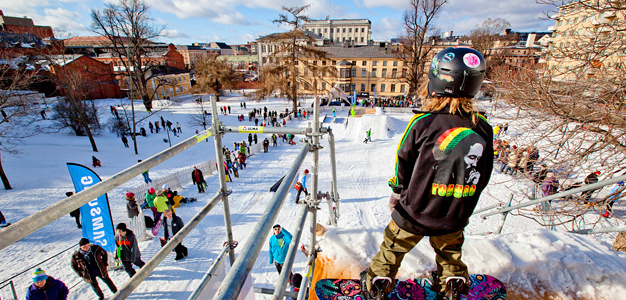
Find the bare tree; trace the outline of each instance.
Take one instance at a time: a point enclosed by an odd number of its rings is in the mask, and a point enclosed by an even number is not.
[[[152,43],[151,40],[160,37],[165,26],[155,25],[152,21],[150,14],[150,6],[147,5],[144,0],[119,0],[117,4],[108,3],[103,10],[99,10],[93,9],[91,14],[92,18],[91,30],[100,35],[107,38],[111,43],[114,55],[120,58],[122,64],[129,75],[136,88],[136,93],[140,95],[147,110],[151,112],[153,96],[149,95],[147,84],[148,80],[146,73],[152,66],[150,61],[145,58],[147,51],[147,46]]]
[[[197,63],[194,70],[195,72],[196,83],[193,88],[195,93],[207,93],[216,95],[216,100],[219,101],[219,95],[223,89],[232,89],[236,87],[237,83],[243,79],[241,75],[234,71],[226,61],[220,59],[218,55],[209,55],[206,59]]]
[[[626,41],[626,26],[624,20],[622,3],[607,1],[584,1],[569,4],[560,8],[559,17],[552,43],[547,53],[545,66],[530,62],[522,65],[503,64],[492,71],[495,85],[502,101],[520,109],[510,114],[500,110],[498,116],[515,123],[516,131],[525,133],[517,137],[515,142],[526,145],[534,145],[540,149],[542,160],[549,163],[562,181],[562,188],[567,188],[594,170],[602,171],[601,180],[623,174],[626,167],[626,70],[623,52]],[[606,197],[592,202],[596,205],[584,206],[580,197],[574,197],[555,206],[554,213],[559,224],[568,224],[575,229],[592,227],[599,224],[600,215],[593,221],[586,212],[596,210],[600,212],[605,209]],[[557,6],[562,2],[545,2]],[[528,122],[518,122],[521,117]]]
[[[33,123],[33,117],[36,113],[37,107],[31,102],[33,99],[27,92],[30,86],[37,81],[39,70],[34,69],[32,65],[28,65],[22,58],[18,58],[5,48],[0,48],[0,151],[7,153],[17,153],[17,151],[12,145],[20,139],[34,135],[36,132],[28,130]],[[12,189],[12,188],[0,160],[0,177],[6,190]]]
[[[196,112],[195,114],[190,114],[188,118],[188,124],[194,127],[200,126],[206,130],[207,126],[211,126],[212,118],[206,110],[205,105],[205,100],[201,95],[196,98],[196,104],[199,105],[195,108]],[[208,139],[205,140],[208,142]]]
[[[277,24],[289,26],[293,29],[287,32],[274,34],[265,38],[267,42],[276,44],[275,50],[270,54],[269,59],[275,63],[264,67],[261,71],[261,85],[257,93],[258,98],[268,97],[279,91],[292,103],[292,110],[297,110],[298,102],[298,88],[301,84],[305,89],[319,91],[319,84],[324,81],[323,74],[333,77],[335,73],[334,69],[330,65],[326,52],[313,46],[314,39],[303,30],[303,24],[310,19],[302,14],[310,5],[297,7],[281,7],[287,13],[279,15],[279,19],[272,21]],[[299,66],[303,68],[303,72],[299,72]]]
[[[403,78],[409,85],[408,95],[412,96],[416,94],[418,88],[423,80],[423,77],[426,64],[430,61],[431,51],[434,45],[428,41],[428,36],[433,34],[436,30],[434,22],[445,4],[448,0],[410,0],[410,6],[404,13],[405,35],[400,38],[401,44],[397,56],[403,63],[405,70]]]
[[[473,48],[480,52],[486,58],[490,57],[493,53],[493,48],[506,45],[498,45],[497,41],[502,41],[502,37],[499,35],[506,29],[511,28],[511,24],[507,20],[500,18],[493,19],[489,18],[481,24],[476,26],[476,28],[470,31],[470,38]]]

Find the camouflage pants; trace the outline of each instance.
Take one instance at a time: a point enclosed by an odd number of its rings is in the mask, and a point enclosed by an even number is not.
[[[377,276],[395,278],[405,254],[409,252],[425,236],[415,235],[400,228],[392,221],[385,229],[384,236],[384,241],[381,243],[379,252],[374,257],[371,262],[367,276],[367,280],[368,290],[371,290],[371,281]],[[431,236],[429,239],[431,245],[435,251],[436,255],[435,259],[439,276],[437,282],[433,282],[433,290],[441,292],[445,291],[446,278],[453,276],[460,276],[464,277],[469,281],[469,277],[467,266],[461,261],[462,251],[462,246],[464,242],[463,229],[456,232],[440,236]]]

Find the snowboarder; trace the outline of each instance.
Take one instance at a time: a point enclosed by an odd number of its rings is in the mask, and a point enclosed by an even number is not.
[[[307,178],[308,180],[310,178],[309,171],[308,169],[305,169],[303,174],[296,183],[295,186],[297,190],[296,199],[296,204],[299,204],[300,202],[299,198],[301,193],[304,192],[307,197],[308,195],[308,191],[306,186],[307,182]]]
[[[66,300],[69,290],[65,284],[61,281],[47,275],[39,266],[32,275],[33,284],[29,288],[26,296],[26,300]]]
[[[132,267],[133,264],[141,268],[146,264],[141,260],[141,253],[135,236],[133,232],[127,228],[126,223],[119,223],[116,227],[116,231],[115,240],[117,247],[116,254],[116,258],[119,258],[121,261],[127,274],[131,277],[135,276],[136,271]]]
[[[167,241],[170,239],[169,231],[171,228],[172,237],[176,235],[184,226],[182,219],[174,214],[171,210],[168,209],[164,211],[163,223],[164,233],[164,240]],[[175,260],[179,260],[183,258],[188,256],[188,249],[180,242],[175,248],[176,255]]]
[[[82,229],[82,226],[80,222],[80,208],[78,208],[70,212],[70,216],[75,218],[75,221],[79,229]],[[69,197],[73,195],[73,192],[66,192],[66,197]]]
[[[489,181],[493,166],[493,130],[483,117],[477,114],[473,109],[472,99],[479,90],[484,78],[485,60],[479,52],[470,48],[450,48],[441,51],[434,57],[428,73],[429,81],[420,88],[419,94],[428,101],[423,112],[418,112],[409,123],[398,146],[394,177],[388,182],[392,190],[389,205],[392,220],[384,231],[384,238],[379,251],[372,259],[369,268],[361,273],[362,289],[367,298],[385,298],[394,287],[398,270],[404,257],[423,237],[428,236],[436,254],[437,271],[432,281],[432,290],[449,299],[467,293],[469,289],[469,274],[466,265],[461,261],[464,230],[483,190]]]
[[[79,249],[75,251],[72,256],[71,263],[72,269],[87,283],[91,285],[93,290],[100,300],[104,299],[104,295],[97,281],[97,277],[100,277],[108,286],[112,293],[117,293],[117,288],[109,276],[107,271],[108,261],[108,254],[103,248],[96,244],[91,244],[89,240],[85,238],[81,238],[79,242]]]
[[[126,148],[129,148],[128,140],[124,134],[123,133],[121,139],[123,143]]]
[[[366,130],[367,139],[370,143],[371,141],[371,127],[367,132]]]
[[[286,230],[282,228],[278,223],[273,226],[273,234],[269,241],[269,264],[274,263],[279,274],[281,273],[292,238],[292,234]],[[294,274],[290,273],[290,278]]]
[[[332,111],[333,113],[333,117],[336,117],[336,110],[334,107]]]
[[[269,141],[266,137],[263,142],[264,153],[267,153],[268,152],[269,142]]]
[[[199,194],[200,193],[204,193],[206,184],[202,171],[195,166],[194,166],[191,174],[192,178],[192,183],[196,184],[198,189]]]

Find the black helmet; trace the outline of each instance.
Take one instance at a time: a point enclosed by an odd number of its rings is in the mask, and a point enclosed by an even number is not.
[[[439,52],[433,59],[431,63],[428,75],[429,79],[428,88],[429,97],[464,97],[473,98],[480,88],[485,74],[486,65],[485,60],[479,52],[474,49],[467,47],[450,47]]]

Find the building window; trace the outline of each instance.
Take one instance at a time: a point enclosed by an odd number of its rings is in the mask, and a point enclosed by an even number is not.
[[[355,91],[356,87],[356,85],[357,84],[353,83],[352,82],[350,91]]]
[[[385,90],[386,84],[381,84],[381,92],[385,92]]]
[[[352,32],[352,28],[348,28],[348,33],[351,33]]]
[[[395,68],[393,69],[392,70],[392,78],[396,78],[397,76],[397,69]]]
[[[362,66],[367,66],[367,61],[362,61]]]
[[[364,37],[361,37],[360,39],[362,44],[364,41]]]
[[[362,68],[362,76],[360,77],[367,77],[367,70],[364,68]]]
[[[371,84],[371,89],[370,90],[371,92],[375,92],[376,90],[376,84]]]
[[[355,77],[356,77],[356,72],[357,72],[356,68],[352,68],[351,71],[352,75],[350,76]]]
[[[387,61],[383,61],[383,66],[387,66],[388,62]]]
[[[326,77],[326,72],[324,69],[322,72],[322,77]]]
[[[345,33],[346,33],[346,28],[343,28],[342,32]]]
[[[326,82],[322,82],[322,90],[326,90]]]
[[[396,85],[395,84],[391,84],[390,88],[390,92],[393,92],[391,93],[395,92]]]
[[[330,28],[330,33],[333,33],[334,32],[334,28]]]
[[[332,65],[336,65],[336,61],[334,59],[332,62]]]
[[[377,73],[376,75],[377,69],[375,68],[373,68],[371,72],[371,77],[377,77]]]
[[[377,61],[373,61],[372,64],[372,66],[377,66]]]
[[[361,32],[364,33],[365,28],[361,28]]]
[[[387,70],[388,69],[384,68],[383,67],[381,77],[384,78],[388,77],[387,76]]]
[[[365,92],[366,88],[366,84],[362,83],[361,86],[361,91],[364,92]]]
[[[322,65],[324,66],[328,63],[325,61],[326,60],[322,61]]]
[[[403,83],[400,87],[400,91],[401,93],[405,93],[405,86]]]
[[[328,29],[329,28],[324,28],[324,33],[327,33]]]
[[[407,69],[405,68],[403,68],[402,71],[402,76],[401,74],[402,78],[406,78]]]
[[[342,42],[345,42],[346,38],[344,36],[342,39]]]

